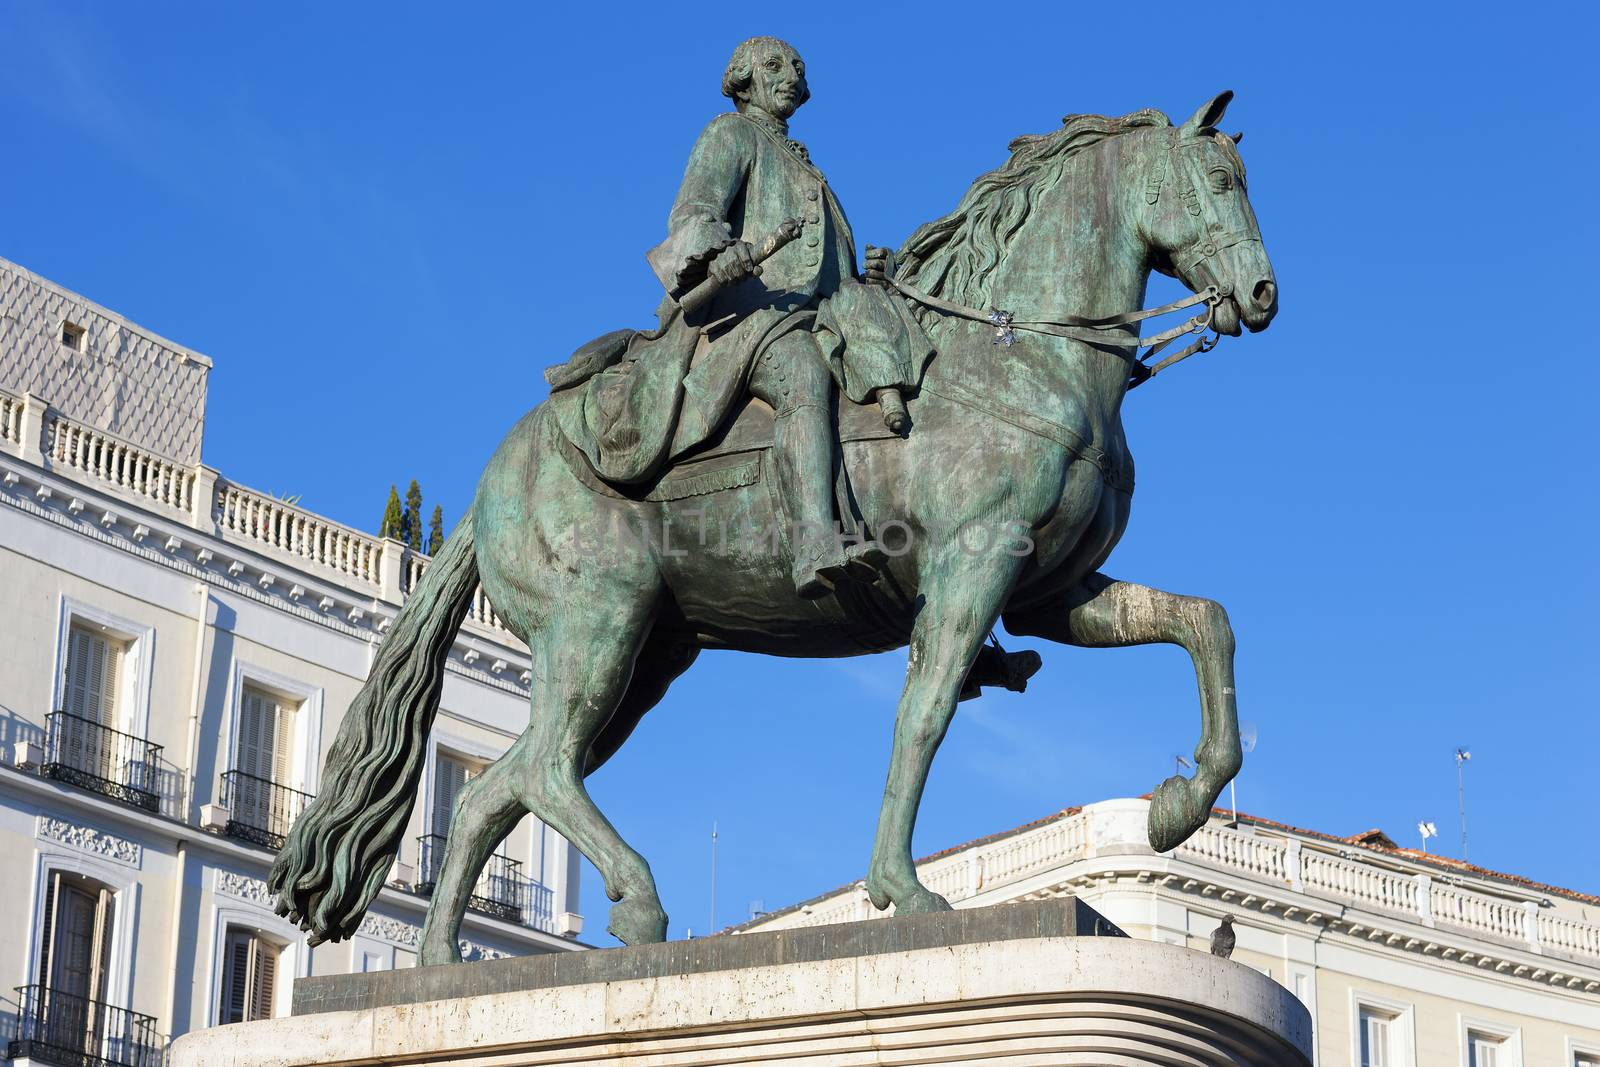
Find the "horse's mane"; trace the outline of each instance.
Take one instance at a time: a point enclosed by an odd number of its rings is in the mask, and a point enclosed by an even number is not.
[[[1045,135],[1025,135],[1010,142],[1011,157],[1000,167],[977,178],[952,213],[919,227],[896,253],[896,277],[932,294],[979,308],[989,306],[989,282],[1015,234],[1027,220],[1041,192],[1057,182],[1068,159],[1083,149],[1131,129],[1172,126],[1168,117],[1156,110],[1144,109],[1125,116],[1067,115],[1061,129]]]

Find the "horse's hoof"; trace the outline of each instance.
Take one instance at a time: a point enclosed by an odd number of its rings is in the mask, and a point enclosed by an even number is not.
[[[1208,811],[1194,811],[1192,783],[1181,775],[1174,775],[1162,782],[1153,793],[1148,819],[1148,837],[1152,848],[1159,853],[1169,852],[1189,838],[1206,819]]]
[[[904,899],[895,901],[895,915],[904,915],[951,911],[953,906],[941,895],[919,885],[913,892]]]
[[[657,902],[639,899],[625,899],[612,907],[607,930],[626,945],[664,942],[667,937],[668,918]]]

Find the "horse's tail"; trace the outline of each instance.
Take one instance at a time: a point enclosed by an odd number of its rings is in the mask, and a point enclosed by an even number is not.
[[[311,944],[350,937],[384,884],[410,816],[425,763],[426,743],[438,707],[447,657],[479,582],[470,507],[404,604],[389,633],[379,647],[368,679],[346,712],[322,773],[322,790],[295,823],[269,877],[269,889],[277,895],[276,909],[310,932]]]

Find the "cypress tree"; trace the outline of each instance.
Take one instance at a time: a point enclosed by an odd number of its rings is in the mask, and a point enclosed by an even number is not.
[[[401,538],[412,550],[420,550],[422,542],[422,523],[421,519],[422,493],[418,483],[414,478],[410,483],[406,495]]]
[[[379,529],[379,536],[399,539],[403,518],[400,499],[396,487],[392,484]]]
[[[442,547],[444,540],[442,513],[442,507],[436,504],[431,516],[429,526],[428,546],[427,551],[430,556],[437,555]]]

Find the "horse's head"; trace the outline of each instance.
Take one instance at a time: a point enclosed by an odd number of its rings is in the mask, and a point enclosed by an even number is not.
[[[1216,129],[1233,94],[1226,90],[1203,105],[1180,128],[1149,131],[1151,147],[1140,215],[1143,234],[1154,254],[1153,267],[1178,278],[1196,293],[1213,285],[1221,295],[1213,316],[1213,326],[1222,334],[1239,335],[1241,323],[1252,331],[1264,330],[1277,312],[1277,286],[1246,191],[1245,168],[1235,145],[1241,134],[1230,138]]]

